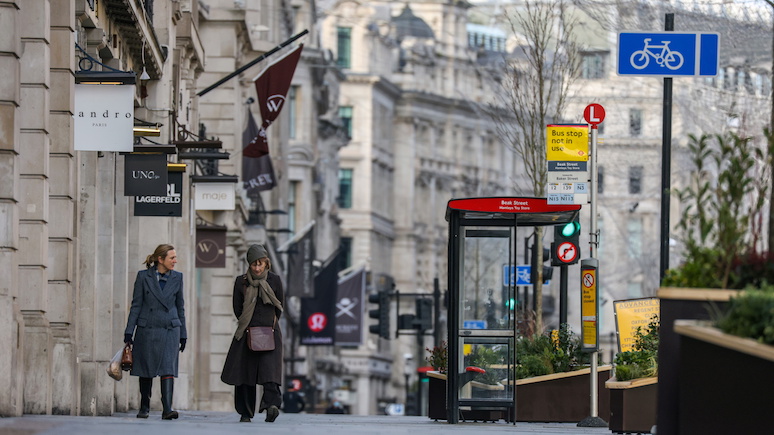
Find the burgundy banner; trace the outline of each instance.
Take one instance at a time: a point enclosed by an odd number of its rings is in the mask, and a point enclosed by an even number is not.
[[[293,76],[303,48],[303,43],[295,49],[268,66],[255,80],[257,94],[262,120],[262,125],[257,134],[243,151],[243,156],[256,158],[268,154],[269,150],[266,134],[266,130],[277,118],[282,109],[292,81]]]

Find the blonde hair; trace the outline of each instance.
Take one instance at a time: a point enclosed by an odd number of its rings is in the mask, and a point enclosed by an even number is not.
[[[153,253],[147,256],[145,261],[142,263],[146,265],[146,268],[150,268],[156,264],[157,264],[159,258],[165,259],[168,253],[176,248],[169,244],[159,244]]]

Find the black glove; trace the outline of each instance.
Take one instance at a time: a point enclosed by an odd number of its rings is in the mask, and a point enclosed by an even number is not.
[[[133,344],[132,335],[133,334],[125,334],[124,338],[124,342],[127,344],[131,345]]]
[[[180,347],[179,351],[182,352],[185,350],[187,339],[185,338],[181,338],[180,341]]]

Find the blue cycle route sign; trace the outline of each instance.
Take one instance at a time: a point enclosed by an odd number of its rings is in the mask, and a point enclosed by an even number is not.
[[[531,265],[503,265],[503,286],[527,286],[531,285]]]
[[[719,68],[719,34],[706,32],[681,33],[673,32],[620,32],[618,36],[618,75],[654,76],[717,76]]]

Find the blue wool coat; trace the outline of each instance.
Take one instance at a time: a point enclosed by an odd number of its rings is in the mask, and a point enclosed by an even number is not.
[[[183,274],[172,270],[163,291],[156,277],[156,267],[139,271],[135,281],[132,301],[127,323],[125,334],[134,334],[133,357],[133,366],[130,375],[144,377],[152,377],[164,375],[178,375],[179,342],[181,338],[187,338],[184,304],[183,285]]]

